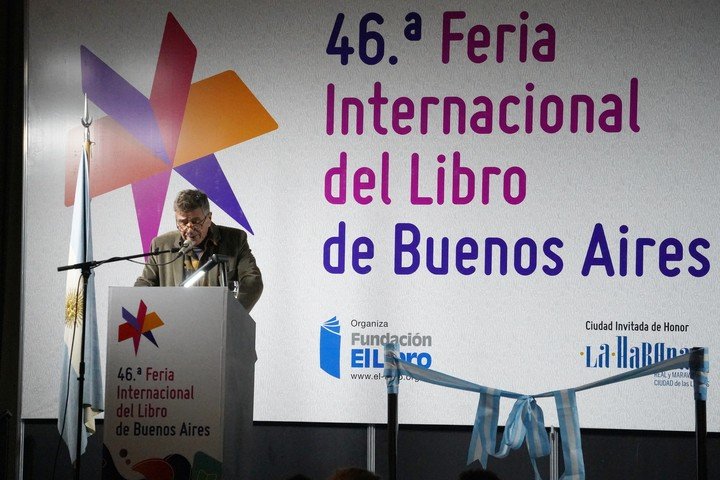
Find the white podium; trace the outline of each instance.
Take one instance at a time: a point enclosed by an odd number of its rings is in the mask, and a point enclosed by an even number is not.
[[[250,451],[253,399],[255,352],[255,323],[236,299],[224,287],[181,288],[111,287],[109,296],[105,400],[103,480],[154,478],[224,479],[246,479],[249,472],[242,466]]]

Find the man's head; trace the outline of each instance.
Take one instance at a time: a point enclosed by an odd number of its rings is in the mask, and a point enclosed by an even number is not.
[[[209,202],[206,194],[199,190],[184,190],[179,192],[174,203],[174,210],[177,227],[181,234],[184,240],[192,240],[196,246],[201,244],[207,236],[211,224],[212,214],[209,209]]]

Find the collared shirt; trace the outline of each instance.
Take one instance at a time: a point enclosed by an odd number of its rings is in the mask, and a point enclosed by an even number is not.
[[[200,245],[194,247],[186,253],[183,259],[183,278],[186,278],[207,262],[213,254],[217,252],[220,239],[220,230],[215,224],[211,224],[206,237]],[[208,278],[205,276],[198,281],[198,286],[208,286]]]

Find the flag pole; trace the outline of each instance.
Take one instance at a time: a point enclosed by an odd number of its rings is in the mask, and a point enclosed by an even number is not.
[[[82,449],[82,437],[84,426],[84,405],[83,401],[85,377],[85,348],[86,326],[86,320],[85,315],[87,303],[87,293],[89,278],[91,272],[90,263],[86,261],[81,269],[81,273],[83,281],[83,289],[82,312],[81,347],[78,380],[78,407],[77,424],[76,447],[75,479],[80,480]]]
[[[693,380],[695,407],[696,453],[696,476],[697,480],[707,480],[708,476],[707,469],[707,414],[706,409],[707,387],[707,373],[709,369],[709,365],[706,361],[707,357],[707,351],[705,348],[693,347],[691,351],[690,369]]]
[[[388,443],[388,462],[389,480],[397,480],[397,463],[398,441],[398,393],[387,393],[388,417],[387,425]]]
[[[396,480],[397,474],[398,426],[399,428],[398,411],[399,375],[397,361],[397,353],[399,348],[397,344],[393,343],[384,345],[384,360],[385,364],[384,373],[387,383],[387,424],[388,446],[388,470],[389,480]]]
[[[75,479],[79,480],[81,476],[82,435],[84,426],[84,406],[83,402],[85,375],[85,346],[87,318],[86,317],[89,278],[91,274],[90,259],[87,258],[88,247],[87,243],[88,237],[88,210],[90,206],[86,204],[83,209],[83,253],[84,261],[81,272],[83,282],[82,309],[82,321],[80,359],[78,381],[78,405],[76,449]],[[85,130],[83,149],[85,150],[85,154],[83,155],[78,175],[84,175],[89,168],[87,164],[91,144],[89,127],[92,123],[92,119],[88,113],[88,107],[87,94],[85,94],[84,101],[84,113],[81,122]]]
[[[696,438],[696,457],[697,479],[700,480],[707,480],[708,476],[707,469],[707,433],[706,400],[696,399],[695,402]]]

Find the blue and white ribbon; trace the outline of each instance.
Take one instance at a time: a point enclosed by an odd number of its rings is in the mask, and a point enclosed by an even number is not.
[[[580,430],[575,391],[573,390],[564,390],[554,392],[559,425],[560,435],[562,440],[563,456],[565,460],[565,470],[560,480],[584,480],[585,476],[584,461],[582,450]]]
[[[420,381],[446,387],[479,393],[479,400],[468,455],[468,464],[477,459],[486,468],[489,454],[502,459],[512,450],[520,448],[526,442],[536,480],[541,480],[535,459],[550,454],[550,442],[544,423],[543,411],[536,403],[536,398],[551,397],[555,399],[563,448],[565,467],[561,480],[585,480],[585,471],[582,450],[578,410],[576,400],[576,392],[679,368],[689,368],[694,384],[695,399],[705,401],[707,397],[709,362],[707,348],[693,348],[689,353],[661,362],[571,389],[552,391],[534,395],[527,395],[483,386],[442,373],[420,367],[401,359],[398,344],[386,344],[385,349],[384,375],[387,381],[387,393],[399,394],[399,381],[402,374]],[[500,447],[496,449],[500,397],[516,399],[507,421]]]

